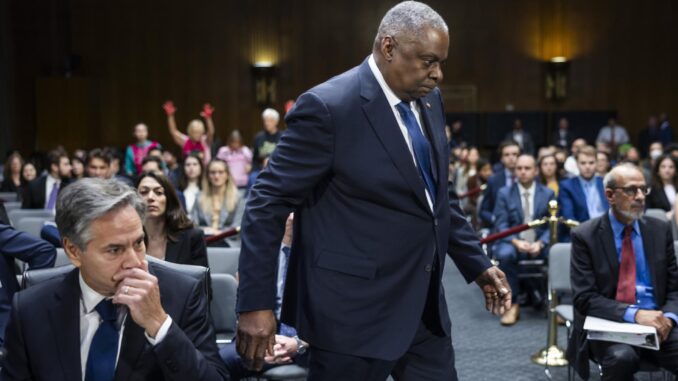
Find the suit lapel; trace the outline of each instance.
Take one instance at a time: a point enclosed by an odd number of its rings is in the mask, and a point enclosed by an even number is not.
[[[421,205],[427,212],[431,213],[425,194],[425,186],[413,161],[412,156],[403,137],[391,108],[376,79],[369,68],[369,64],[365,61],[360,67],[359,71],[361,87],[361,96],[367,100],[363,105],[364,114],[396,167],[416,196]]]
[[[657,285],[659,284],[657,277],[658,272],[656,268],[655,259],[656,261],[656,253],[660,252],[655,250],[655,241],[652,236],[652,232],[647,229],[649,229],[644,218],[639,219],[640,232],[642,236],[643,246],[646,264],[648,267],[650,272],[652,284],[655,294],[655,301],[663,300],[663,295],[659,296],[658,291],[664,288]]]
[[[511,193],[512,199],[516,200],[516,204],[515,205],[518,212],[519,220],[518,224],[522,224],[525,219],[520,191],[518,186],[515,182],[511,187]]]
[[[116,368],[115,379],[117,381],[123,381],[127,380],[131,377],[138,359],[144,351],[147,345],[143,329],[134,322],[129,314],[128,314],[126,319],[120,353]]]
[[[588,207],[586,195],[584,191],[583,186],[580,181],[579,178],[573,178],[574,185],[575,199],[576,200],[580,200],[583,205],[583,212],[585,212],[588,217],[587,219],[591,217],[588,212]]]
[[[61,368],[65,380],[82,380],[81,369],[80,344],[80,332],[79,328],[80,320],[80,297],[81,293],[78,281],[78,270],[72,270],[64,279],[55,293],[54,305],[49,310],[49,322],[54,333],[54,337]]]
[[[429,99],[429,94],[422,99],[418,100],[420,111],[421,109],[421,118],[425,128],[428,133],[432,149],[432,170],[437,189],[437,195],[436,202],[442,198],[440,196],[446,191],[447,181],[447,166],[450,159],[445,155],[446,151],[443,145],[446,140],[443,130],[439,128],[440,122],[436,125],[431,114],[432,104]]]
[[[543,206],[547,205],[548,201],[545,196],[545,189],[538,183],[536,183],[535,188],[535,194],[532,219],[535,220],[540,218],[544,216],[545,214],[542,209]]]
[[[614,234],[612,230],[610,219],[608,214],[604,214],[600,221],[600,234],[598,234],[598,240],[609,263],[612,275],[612,279],[616,282],[613,286],[616,290],[616,283],[618,280],[619,266],[619,262],[614,240]]]

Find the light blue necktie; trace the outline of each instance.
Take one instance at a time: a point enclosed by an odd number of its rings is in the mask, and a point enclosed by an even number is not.
[[[408,103],[402,102],[396,105],[396,106],[412,140],[413,149],[420,173],[424,181],[426,187],[431,197],[431,201],[435,204],[436,194],[436,187],[433,179],[431,165],[431,150],[429,142],[423,134],[414,114],[411,109]]]

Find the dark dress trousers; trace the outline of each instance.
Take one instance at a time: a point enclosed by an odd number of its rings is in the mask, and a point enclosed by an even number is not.
[[[148,342],[141,327],[128,315],[125,324],[120,352],[115,375],[115,381],[132,380],[177,380],[227,380],[228,376],[223,362],[218,355],[214,331],[209,319],[207,299],[203,282],[160,265],[149,263],[149,271],[158,278],[162,305],[173,321],[165,338],[154,347]],[[12,312],[5,342],[7,353],[2,366],[2,380],[69,381],[81,380],[80,339],[80,299],[79,272],[76,268],[65,276],[47,281],[15,294]]]
[[[589,373],[590,346],[583,328],[585,317],[589,315],[615,321],[622,322],[625,311],[629,305],[615,300],[620,266],[609,216],[607,212],[600,217],[587,221],[572,231],[571,283],[574,294],[574,328],[568,346],[568,359],[582,377],[586,379]],[[639,222],[645,256],[651,275],[657,309],[666,312],[678,313],[678,273],[671,229],[669,223],[645,216]]]
[[[433,175],[438,196],[432,209],[427,202],[424,183],[409,151],[393,112],[366,60],[360,65],[304,93],[286,118],[288,128],[251,191],[243,222],[237,311],[274,310],[276,306],[276,273],[279,247],[288,213],[295,211],[294,237],[283,302],[282,322],[297,328],[300,337],[319,350],[383,360],[396,360],[406,353],[419,329],[423,315],[431,316],[443,336],[450,336],[450,322],[441,281],[446,252],[451,257],[467,281],[471,282],[491,265],[481,248],[475,233],[465,219],[456,203],[449,203],[447,173],[449,150],[444,133],[445,116],[439,90],[435,89],[419,100],[422,126],[431,143]]]

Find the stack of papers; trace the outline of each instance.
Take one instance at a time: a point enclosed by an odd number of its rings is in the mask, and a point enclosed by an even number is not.
[[[654,350],[659,350],[659,341],[655,327],[629,323],[623,323],[612,321],[590,316],[587,316],[584,325],[584,329],[588,331],[588,340],[594,340],[607,341],[626,344]]]

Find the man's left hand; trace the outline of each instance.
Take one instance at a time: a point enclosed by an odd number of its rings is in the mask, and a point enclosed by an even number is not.
[[[511,307],[512,293],[504,273],[496,266],[492,266],[480,275],[475,281],[481,289],[485,297],[486,309],[496,315],[501,315]]]
[[[144,328],[147,334],[151,337],[155,338],[158,331],[167,318],[167,315],[162,306],[160,300],[160,293],[157,278],[148,272],[148,262],[144,260],[141,268],[136,268],[121,270],[113,276],[113,279],[118,282],[117,290],[113,298],[113,303],[125,305],[129,308],[130,314],[135,323]]]
[[[286,364],[292,362],[292,358],[296,355],[298,351],[298,347],[297,340],[294,338],[281,335],[275,335],[276,344],[274,346],[274,351],[273,355],[264,357],[265,362],[271,364]]]

